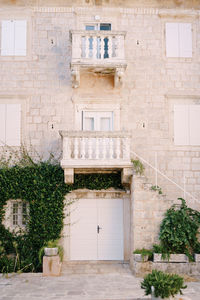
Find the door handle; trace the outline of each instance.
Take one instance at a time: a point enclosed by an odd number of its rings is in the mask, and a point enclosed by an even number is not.
[[[100,229],[102,229],[98,224],[97,229],[97,233],[99,234]]]

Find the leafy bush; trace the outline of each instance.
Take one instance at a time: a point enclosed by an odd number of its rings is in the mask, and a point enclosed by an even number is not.
[[[64,209],[64,201],[65,195],[71,191],[79,188],[98,189],[107,189],[111,187],[122,188],[120,178],[120,173],[104,174],[75,174],[75,185],[68,185],[64,183],[64,172],[60,166],[49,162],[40,162],[36,163],[27,155],[21,160],[19,164],[11,167],[5,162],[0,164],[0,238],[1,246],[4,252],[0,254],[0,272],[10,272],[22,270],[28,272],[34,272],[41,271],[41,263],[38,256],[39,250],[51,240],[56,240],[60,238],[62,227],[63,229]],[[20,199],[29,202],[29,215],[27,227],[25,233],[17,234],[6,229],[2,223],[5,213],[5,205],[9,199]]]
[[[174,205],[169,209],[167,211],[163,220],[161,224],[159,238],[161,242],[161,246],[165,253],[185,253],[191,260],[193,254],[196,249],[200,247],[198,240],[198,230],[200,226],[200,213],[197,211],[190,208],[186,206],[185,200],[181,198],[178,199],[182,201],[181,205]]]
[[[178,275],[176,274],[168,274],[161,271],[153,270],[152,269],[152,273],[145,276],[144,280],[141,284],[141,288],[146,290],[145,291],[145,295],[149,295],[152,294],[152,286],[153,288],[155,297],[159,297],[164,298],[168,297],[173,296],[179,293],[182,294],[182,289],[184,289],[188,286],[184,286],[184,279]]]

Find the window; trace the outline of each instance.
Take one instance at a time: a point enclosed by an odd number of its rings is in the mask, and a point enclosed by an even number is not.
[[[174,141],[175,145],[200,145],[200,105],[174,105]]]
[[[12,200],[14,199],[7,201],[7,203],[5,207],[5,214],[3,219],[3,223],[5,227],[9,230],[13,230],[21,228],[21,229],[25,229],[26,226],[28,222],[29,210],[29,203],[25,201],[17,199],[18,200]]]
[[[20,146],[21,124],[21,105],[19,104],[0,104],[0,146],[8,145],[9,146]]]
[[[109,23],[99,23],[95,24],[89,24],[85,26],[85,29],[88,30],[101,30],[105,31],[109,30],[110,32],[111,28],[111,24]]]
[[[109,131],[113,130],[113,112],[105,112],[87,111],[83,111],[83,130],[90,131]]]
[[[19,226],[21,227],[26,226],[27,222],[28,214],[28,207],[27,202],[23,201],[12,201],[11,204],[11,212],[12,222],[11,220],[12,226]]]
[[[103,59],[109,58],[108,47],[109,40],[108,37],[106,36],[103,37],[99,36],[93,37],[95,36],[89,36],[88,38],[83,36],[82,41],[82,57],[85,58],[86,56],[86,49],[88,46],[89,58],[93,58],[101,59],[103,55]],[[96,24],[90,24],[85,26],[85,29],[91,31],[99,30],[102,31],[110,31],[111,29],[111,24],[107,23],[98,23]],[[116,42],[115,37],[111,37],[110,41],[112,44],[112,56],[115,57],[116,55]],[[96,44],[96,49],[94,45],[94,44]],[[86,45],[88,42],[89,46]]]
[[[26,56],[26,48],[27,25],[27,21],[25,20],[3,20],[2,22],[1,35],[1,55],[4,56]]]
[[[190,23],[166,23],[166,56],[169,57],[183,57],[187,58],[188,57],[192,57],[192,28]]]

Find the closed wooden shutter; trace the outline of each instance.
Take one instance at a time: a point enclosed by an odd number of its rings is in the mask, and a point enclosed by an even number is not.
[[[189,145],[189,118],[188,105],[174,105],[174,141],[175,145]]]
[[[7,104],[6,109],[6,144],[9,146],[20,146],[20,142],[21,138],[20,139],[21,133],[21,105],[19,104]]]
[[[0,104],[0,146],[4,146],[5,144],[5,135],[6,131],[5,130],[5,119],[6,105],[4,104]]]
[[[26,49],[27,45],[26,44],[27,28],[27,24],[26,20],[18,20],[16,21],[15,22],[15,36],[14,40],[15,50],[15,55],[18,56],[25,56],[26,54]]]
[[[200,145],[200,105],[189,105],[189,119],[190,141],[190,145]]]
[[[191,57],[192,57],[192,31],[191,24],[189,23],[179,23],[179,37],[180,57],[186,57],[184,58]]]
[[[1,41],[1,55],[5,56],[14,55],[14,30],[15,22],[10,20],[3,20],[2,23]]]
[[[179,57],[179,30],[178,23],[166,23],[166,56],[169,57]]]

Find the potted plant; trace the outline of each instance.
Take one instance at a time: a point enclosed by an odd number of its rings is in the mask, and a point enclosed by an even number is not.
[[[147,249],[143,248],[141,249],[137,249],[133,252],[134,258],[135,261],[140,262],[145,262],[152,259],[153,255],[153,254],[152,250]]]
[[[54,256],[59,255],[61,262],[63,259],[63,247],[58,244],[58,240],[51,240],[44,244],[44,245],[39,251],[39,259],[40,263],[42,262],[42,258],[44,255],[49,256]]]
[[[182,289],[184,289],[187,287],[184,283],[184,279],[180,276],[176,274],[171,274],[165,273],[161,271],[156,270],[152,270],[152,273],[149,274],[144,277],[144,279],[141,284],[141,288],[146,290],[145,291],[145,295],[151,295],[152,299],[152,300],[159,299],[157,300],[164,299],[170,299],[171,296],[174,297],[174,295],[178,294],[179,292],[182,296]]]

